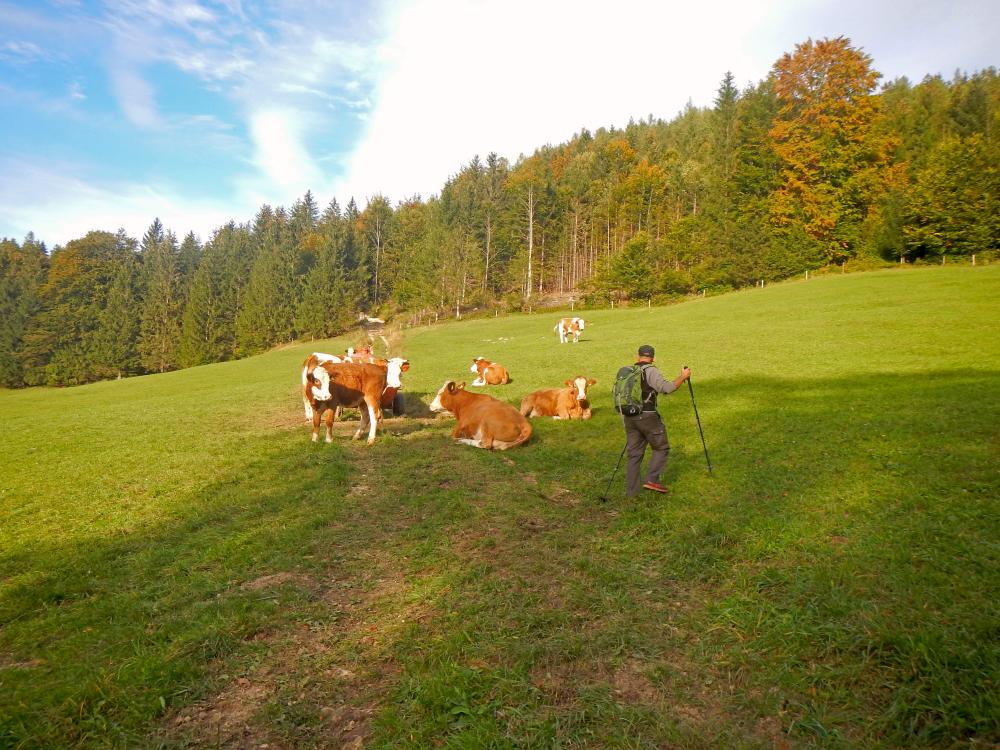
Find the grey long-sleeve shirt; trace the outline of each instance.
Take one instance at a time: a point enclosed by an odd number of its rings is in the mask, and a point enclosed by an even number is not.
[[[643,386],[642,389],[643,393],[644,411],[656,411],[656,395],[659,393],[668,394],[675,391],[676,387],[673,381],[665,379],[662,374],[655,365],[650,364],[644,368]]]

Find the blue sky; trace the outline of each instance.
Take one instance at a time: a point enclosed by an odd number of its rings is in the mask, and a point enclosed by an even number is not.
[[[562,143],[583,127],[624,126],[630,117],[672,117],[686,105],[709,106],[726,71],[732,71],[739,86],[761,80],[779,57],[807,39],[845,35],[867,52],[886,79],[969,72],[1000,64],[1000,3],[995,0],[916,0],[900,10],[895,0],[713,0],[621,0],[597,4],[581,0],[395,0],[328,2],[221,0],[0,0],[0,235],[21,238],[30,230],[51,247],[97,229],[124,229],[138,238],[156,216],[180,236],[192,230],[204,240],[226,220],[249,221],[261,204],[288,205],[310,188],[321,204],[355,197],[361,207],[378,192],[395,202],[415,194],[428,197],[475,155],[494,151],[513,160],[547,143]]]

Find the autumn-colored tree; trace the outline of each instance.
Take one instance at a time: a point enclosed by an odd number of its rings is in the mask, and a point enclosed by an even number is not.
[[[774,66],[771,76],[780,107],[770,132],[776,152],[782,161],[781,187],[772,195],[771,212],[776,225],[787,228],[798,225],[823,248],[829,261],[838,262],[856,253],[860,229],[870,207],[877,202],[885,188],[884,172],[890,161],[893,144],[876,125],[881,115],[878,97],[872,94],[881,75],[873,69],[871,57],[851,46],[850,40],[840,37],[799,44],[793,53],[784,55]]]

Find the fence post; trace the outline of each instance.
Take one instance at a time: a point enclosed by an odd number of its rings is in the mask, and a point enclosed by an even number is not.
[[[975,266],[976,264],[976,256],[974,253],[972,256],[972,266]]]
[[[809,272],[808,268],[805,272],[805,280],[808,281],[809,279]]]

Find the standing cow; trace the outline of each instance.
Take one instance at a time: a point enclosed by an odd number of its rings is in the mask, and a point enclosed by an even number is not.
[[[492,362],[482,357],[478,357],[472,361],[470,372],[477,374],[477,378],[472,383],[473,386],[509,384],[510,380],[508,371],[498,363]]]
[[[453,439],[466,444],[490,450],[503,450],[520,445],[529,439],[532,433],[532,427],[526,418],[514,407],[490,396],[466,391],[464,383],[456,385],[455,381],[446,381],[430,405],[430,409],[435,412],[448,411],[456,417],[457,423],[452,435]]]
[[[567,343],[569,335],[573,335],[574,343],[578,343],[580,334],[585,328],[585,323],[584,319],[577,317],[564,318],[559,321],[553,330],[559,335],[560,343]]]
[[[386,387],[386,369],[370,364],[336,363],[325,361],[309,368],[311,357],[307,361],[304,374],[303,395],[306,405],[307,418],[312,418],[312,441],[317,443],[321,421],[326,423],[326,443],[332,442],[332,426],[336,413],[340,407],[358,407],[361,412],[361,421],[353,439],[358,439],[367,427],[368,433],[367,444],[373,444],[378,423],[382,419],[381,399]]]
[[[591,419],[591,409],[587,394],[588,387],[596,383],[595,379],[578,376],[573,379],[565,381],[565,388],[545,389],[528,394],[522,401],[520,411],[525,417],[542,416],[549,416],[555,419]]]

